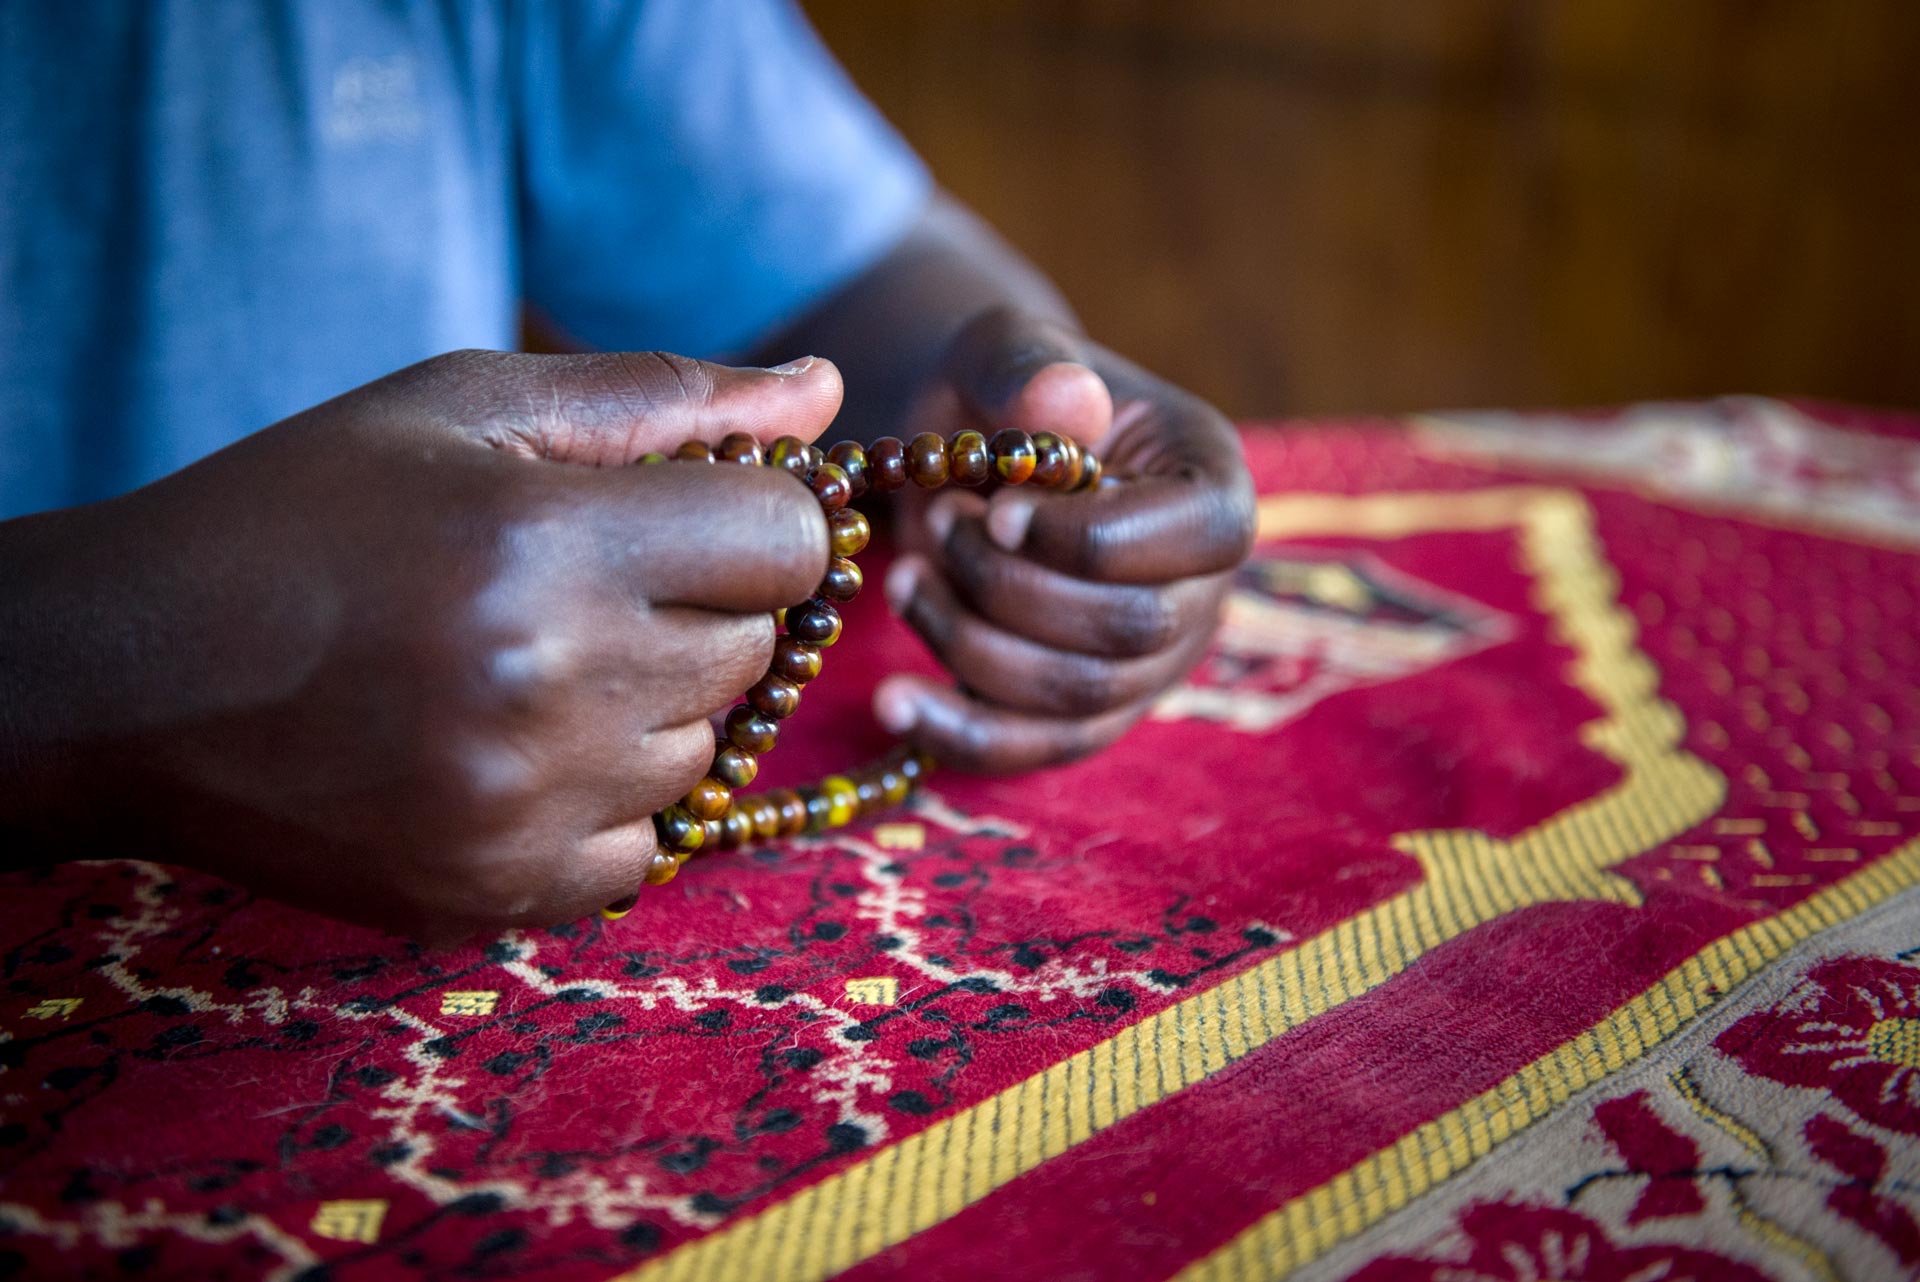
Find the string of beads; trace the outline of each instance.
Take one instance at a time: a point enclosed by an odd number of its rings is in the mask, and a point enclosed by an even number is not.
[[[647,453],[637,462],[648,465],[684,462],[771,466],[787,471],[807,485],[827,518],[831,561],[813,597],[774,613],[779,634],[768,671],[727,714],[710,770],[681,800],[653,815],[658,847],[643,875],[644,885],[664,885],[694,855],[839,827],[907,799],[932,765],[925,755],[903,747],[866,766],[827,777],[814,786],[747,793],[762,757],[776,745],[781,722],[796,712],[804,686],[821,672],[822,650],[838,641],[843,627],[838,607],[856,598],[864,581],[854,559],[870,541],[870,522],[849,504],[865,495],[890,493],[910,483],[928,491],[945,485],[1030,484],[1061,491],[1090,490],[1101,481],[1101,465],[1095,456],[1064,435],[1005,429],[988,438],[977,430],[962,430],[947,438],[928,431],[906,442],[884,436],[867,447],[845,440],[825,452],[792,436],[781,437],[765,450],[750,434],[732,432],[715,445],[691,439],[671,454]],[[624,916],[638,900],[637,892],[601,910],[608,920]]]

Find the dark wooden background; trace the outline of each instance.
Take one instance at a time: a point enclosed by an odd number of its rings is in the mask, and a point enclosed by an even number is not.
[[[1885,404],[1920,406],[1920,3],[1888,0],[806,0],[809,13],[858,81],[954,189],[1056,277],[1097,337],[1211,396],[1232,414],[1368,411],[1475,405],[1581,404],[1735,391],[1815,394]]]

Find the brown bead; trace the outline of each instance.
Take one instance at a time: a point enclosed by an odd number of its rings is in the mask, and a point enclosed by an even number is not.
[[[617,920],[627,914],[638,902],[639,897],[637,893],[621,897],[601,909],[601,916],[608,920]]]
[[[747,701],[754,709],[771,718],[778,720],[791,716],[798,706],[801,693],[800,686],[793,681],[770,672],[751,688],[746,695]]]
[[[836,642],[841,634],[842,624],[837,610],[828,602],[816,598],[789,610],[787,625],[789,634],[807,643],[822,646],[830,646]]]
[[[834,556],[849,557],[856,555],[866,547],[871,537],[871,527],[866,517],[850,507],[831,514],[829,518],[830,548]]]
[[[1077,491],[1093,490],[1099,486],[1103,471],[1101,461],[1090,452],[1084,454],[1082,470],[1077,482],[1072,488]]]
[[[736,791],[750,785],[757,774],[757,758],[755,754],[732,744],[724,744],[716,753],[710,773]]]
[[[950,478],[954,483],[967,486],[976,486],[985,482],[991,474],[991,459],[988,451],[986,439],[980,432],[968,429],[955,434],[947,445]]]
[[[726,840],[729,827],[728,823],[718,820],[711,819],[703,821],[704,838],[700,849],[709,852],[723,848],[726,844]]]
[[[654,818],[658,843],[661,848],[676,853],[690,853],[700,848],[705,838],[704,821],[697,819],[684,806],[672,805],[658,813]]]
[[[691,461],[712,462],[714,457],[712,448],[705,442],[697,440],[689,440],[682,443],[674,452],[674,458]]]
[[[838,466],[829,462],[824,462],[809,471],[806,479],[809,487],[824,512],[831,514],[845,508],[853,497],[852,486],[845,472]]]
[[[809,834],[816,834],[826,829],[830,824],[831,802],[825,793],[818,789],[802,789],[801,793],[804,803],[807,817],[805,831]]]
[[[947,482],[949,474],[948,458],[945,441],[936,433],[926,432],[914,437],[907,447],[907,466],[909,476],[916,485],[927,489],[937,488]]]
[[[779,809],[765,794],[748,799],[745,813],[755,838],[761,840],[770,840],[778,835],[780,823]]]
[[[1032,475],[1036,465],[1036,454],[1032,438],[1022,430],[1008,428],[997,432],[989,444],[995,473],[1002,480],[1011,484],[1025,483]]]
[[[835,557],[830,562],[828,569],[819,586],[819,595],[836,602],[849,602],[857,596],[863,585],[863,575],[858,566],[850,559]]]
[[[736,746],[757,755],[765,754],[774,748],[778,735],[778,723],[750,706],[740,705],[733,708],[726,717],[725,728],[728,739]]]
[[[722,438],[715,451],[718,460],[746,465],[759,465],[763,459],[762,448],[757,438],[745,432],[731,432]]]
[[[896,769],[891,767],[884,770],[879,778],[884,801],[890,805],[899,803],[905,800],[911,791],[911,782]]]
[[[736,807],[725,819],[724,842],[727,849],[737,849],[749,843],[754,839],[755,831],[751,818],[742,808]]]
[[[636,463],[648,465],[667,462],[669,456],[658,451],[649,451],[640,456]]]
[[[723,818],[732,802],[731,792],[725,784],[711,777],[707,777],[697,782],[682,803],[693,815],[702,820],[713,820]]]
[[[678,871],[680,862],[671,854],[663,851],[656,851],[650,858],[648,865],[643,874],[643,881],[649,886],[659,886],[671,881]]]
[[[908,481],[905,446],[899,439],[891,436],[883,436],[874,441],[866,452],[870,486],[875,493],[886,493],[899,489]]]
[[[927,772],[927,763],[922,753],[910,752],[903,756],[895,768],[908,782],[909,790],[921,780]]]
[[[879,809],[884,803],[884,797],[879,781],[870,774],[863,772],[853,776],[856,788],[859,812],[864,815]]]
[[[1042,431],[1034,434],[1032,440],[1035,457],[1035,465],[1030,480],[1032,484],[1049,488],[1058,486],[1065,475],[1067,463],[1065,444],[1061,437],[1051,432]]]
[[[767,451],[766,460],[771,465],[783,469],[803,480],[811,466],[806,454],[810,447],[798,438],[790,435],[785,435],[776,439]]]
[[[852,487],[852,495],[857,498],[868,491],[870,480],[866,451],[855,441],[839,441],[827,451],[828,461],[841,468],[845,472]]]
[[[784,636],[776,639],[773,656],[769,669],[770,674],[803,686],[819,674],[822,662],[819,649],[792,636]]]
[[[1065,466],[1056,488],[1069,491],[1077,485],[1083,470],[1086,455],[1082,446],[1073,438],[1061,438],[1065,454]]]
[[[796,836],[804,832],[807,820],[806,803],[798,792],[792,789],[779,789],[766,794],[769,800],[777,809],[777,835],[784,837]]]

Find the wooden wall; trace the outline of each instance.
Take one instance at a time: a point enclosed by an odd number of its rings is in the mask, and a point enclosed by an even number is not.
[[[1920,393],[1920,2],[1888,0],[806,0],[810,15],[857,79],[953,188],[1056,276],[1096,336],[1206,393],[1233,414],[1366,411],[1491,404],[1576,404],[1737,391],[1803,393],[1914,407]]]

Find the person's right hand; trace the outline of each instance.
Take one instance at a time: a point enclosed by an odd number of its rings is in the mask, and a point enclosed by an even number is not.
[[[775,370],[731,369],[666,355],[533,356],[469,351],[429,360],[297,415],[123,499],[0,525],[0,688],[0,833],[28,834],[43,858],[132,856],[196,866],[292,903],[442,941],[491,927],[572,920],[634,890],[656,846],[650,817],[704,775],[716,746],[709,718],[764,673],[775,635],[769,611],[807,598],[828,564],[826,526],[808,490],[779,469],[730,465],[626,467],[644,453],[730,433],[815,438],[837,413],[841,379],[825,360]]]

